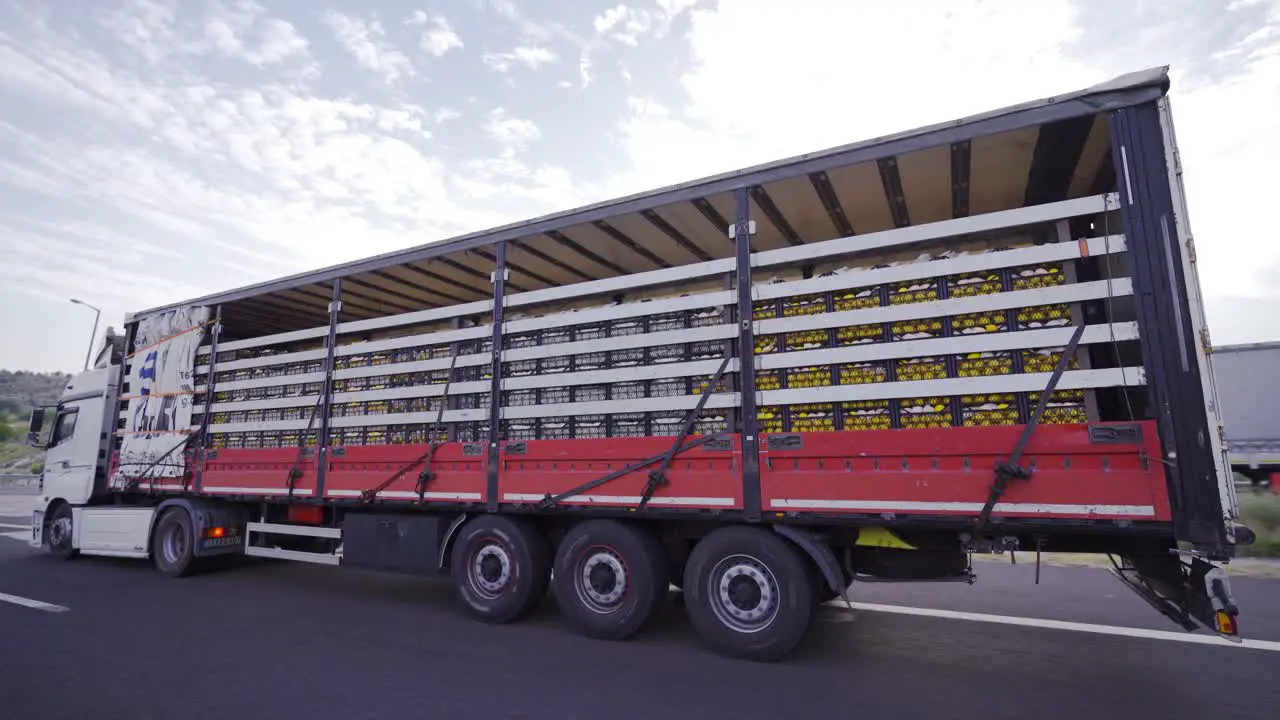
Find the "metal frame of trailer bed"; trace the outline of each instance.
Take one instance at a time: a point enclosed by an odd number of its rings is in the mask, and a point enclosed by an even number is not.
[[[1084,91],[813,154],[191,301],[216,308],[217,324],[203,356],[205,414],[267,408],[310,411],[291,420],[203,423],[192,444],[193,476],[179,484],[143,483],[147,490],[358,502],[362,496],[422,453],[422,444],[335,447],[332,434],[369,421],[333,413],[341,403],[426,398],[428,407],[382,423],[468,425],[484,434],[445,443],[431,452],[432,500],[444,506],[540,509],[547,496],[666,451],[673,437],[508,441],[501,437],[504,420],[663,411],[682,416],[697,404],[726,412],[739,431],[674,463],[664,478],[672,495],[651,495],[645,513],[670,513],[684,507],[757,521],[771,515],[972,520],[979,511],[944,494],[885,503],[872,486],[910,478],[952,482],[952,494],[986,496],[993,469],[1013,451],[1022,427],[757,434],[758,406],[970,393],[996,389],[1036,395],[1053,373],[761,390],[756,373],[945,352],[1006,350],[1067,345],[1071,328],[1051,328],[757,354],[755,336],[993,311],[1046,304],[1129,298],[1135,317],[1085,325],[1080,344],[1140,344],[1143,364],[1060,372],[1059,388],[1140,388],[1151,418],[1037,429],[1028,446],[1034,477],[1009,491],[1026,499],[1024,511],[997,506],[992,522],[1154,523],[1213,555],[1222,555],[1232,533],[1220,491],[1224,467],[1212,404],[1203,391],[1209,363],[1185,217],[1168,113],[1166,70],[1135,73]],[[1131,277],[1101,276],[1067,285],[952,297],[808,315],[754,319],[757,303],[921,278],[1121,254],[1127,256]],[[799,280],[761,282],[777,269],[960,237],[982,239],[1015,228],[1048,226],[1068,240],[990,253],[823,275],[806,268]],[[707,378],[726,360],[737,389],[662,397],[504,406],[504,392],[599,384],[644,371],[648,379]],[[664,341],[719,343],[731,354],[655,365],[515,377],[505,371],[514,362],[656,346]],[[682,315],[683,327],[514,348],[516,336],[610,321]],[[311,371],[290,378],[304,390],[292,397],[218,403],[217,393],[280,384],[279,378],[219,381],[222,372],[284,363],[311,363]],[[396,389],[334,391],[334,382],[400,370],[427,373],[450,368],[474,369],[470,378]],[[705,292],[520,318],[511,315],[549,305],[684,284]],[[266,426],[303,435],[302,448],[225,449],[209,447],[211,434],[261,430]],[[347,356],[428,346],[448,347],[448,354],[392,367],[342,367]],[[645,473],[635,473],[601,501],[579,500],[577,504],[624,510],[642,495]],[[286,354],[220,361],[226,352],[299,343],[315,347]],[[434,331],[346,344],[342,340],[430,323]],[[430,398],[453,394],[489,398],[473,407],[430,407]],[[378,499],[427,500],[428,496],[388,487]],[[1117,216],[1116,225],[1099,231],[1075,220]],[[843,475],[869,478],[867,486],[835,489]],[[949,165],[949,187],[927,168],[939,162]],[[131,324],[170,307],[135,313]],[[314,427],[316,448],[304,445]]]

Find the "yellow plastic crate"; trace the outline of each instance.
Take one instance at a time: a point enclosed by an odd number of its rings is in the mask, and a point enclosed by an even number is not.
[[[842,403],[841,408],[843,416],[843,430],[848,431],[873,430],[890,429],[892,424],[889,401],[856,401]]]

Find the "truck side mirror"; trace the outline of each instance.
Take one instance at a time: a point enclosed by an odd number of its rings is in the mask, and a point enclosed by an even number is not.
[[[43,449],[48,447],[55,427],[56,407],[37,407],[31,411],[28,424],[27,444],[33,447]]]

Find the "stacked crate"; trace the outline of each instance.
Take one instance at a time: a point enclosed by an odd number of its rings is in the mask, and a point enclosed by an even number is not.
[[[420,346],[337,355],[334,359],[334,374],[345,375],[341,371],[389,366],[387,372],[332,378],[331,418],[366,417],[370,422],[352,427],[334,427],[330,432],[329,444],[335,446],[423,443],[434,439],[487,440],[487,422],[466,422],[449,424],[378,422],[383,416],[392,421],[396,416],[438,412],[443,404],[446,409],[488,408],[488,393],[455,393],[451,388],[448,397],[410,397],[376,400],[344,401],[342,393],[437,386],[443,389],[450,376],[449,369],[415,370],[414,363],[450,358],[450,352],[465,355],[489,352],[493,344],[487,340],[431,344],[428,336]],[[309,423],[311,430],[272,430],[241,432],[210,432],[209,446],[215,448],[280,448],[315,444],[321,422],[323,382],[290,382],[291,377],[324,372],[324,361],[315,359],[231,370],[217,370],[213,398],[216,403],[298,398],[300,403],[289,407],[225,411],[214,410],[209,417],[210,424],[267,423],[278,421],[299,421]],[[273,348],[219,352],[218,364],[285,354],[281,350]],[[482,380],[490,376],[490,366],[453,367],[451,383]],[[249,388],[221,389],[231,382],[273,380],[279,382]],[[196,406],[204,406],[206,394],[200,391],[195,398]],[[197,373],[197,385],[207,382],[207,375]],[[197,411],[193,423],[202,423],[205,416]]]
[[[1012,425],[1026,422],[1040,394],[1014,392],[938,397],[906,397],[888,400],[761,406],[757,418],[760,432],[789,432]],[[1070,272],[1063,262],[935,277],[770,300],[754,304],[753,316],[756,321],[822,313],[864,310],[1056,286],[1065,283]],[[944,354],[757,372],[757,390],[770,390],[998,376],[1053,371],[1065,348]],[[869,324],[755,337],[755,350],[758,355],[806,350],[966,336],[1072,325],[1072,310],[1067,304]],[[1084,390],[1055,391],[1041,422],[1053,424],[1089,422]],[[1067,369],[1080,369],[1078,359],[1073,357]]]
[[[502,438],[512,440],[662,436],[680,435],[686,415],[683,411],[632,412],[627,409],[628,402],[650,398],[697,396],[713,378],[709,375],[648,379],[624,379],[596,384],[560,385],[550,388],[503,390],[502,405],[508,408],[590,402],[607,402],[614,411],[602,414],[551,415],[537,418],[511,418],[502,420]],[[730,344],[719,340],[685,342],[503,362],[503,378],[512,378],[600,370],[620,370],[723,358]],[[564,343],[581,342],[643,334],[685,330],[727,323],[726,309],[716,307],[679,311],[509,335],[504,340],[504,348],[551,347]],[[695,423],[693,434],[709,434],[728,430],[728,417],[722,410],[705,410]],[[733,378],[726,372],[716,391],[732,392]]]

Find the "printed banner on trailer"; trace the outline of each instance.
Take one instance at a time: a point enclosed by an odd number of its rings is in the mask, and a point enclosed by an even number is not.
[[[185,454],[182,447],[195,430],[191,424],[196,352],[204,336],[210,313],[208,307],[187,307],[160,314],[140,321],[135,340],[128,378],[126,411],[127,417],[122,440],[119,467],[112,482],[125,478],[180,477],[185,471]]]

